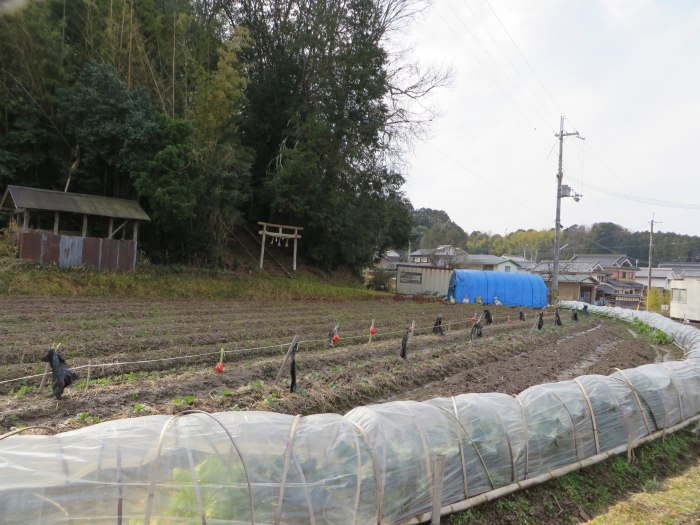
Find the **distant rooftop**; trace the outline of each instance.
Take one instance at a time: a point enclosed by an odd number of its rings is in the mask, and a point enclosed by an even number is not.
[[[651,278],[671,278],[674,272],[672,268],[651,268]],[[648,278],[649,274],[649,268],[640,268],[635,274],[635,278],[638,279]]]
[[[605,273],[605,271],[601,265],[596,262],[582,261],[568,261],[567,260],[559,262],[559,272],[572,274],[583,273]],[[532,272],[537,273],[545,273],[553,271],[553,260],[543,260],[531,269]]]
[[[632,267],[636,267],[636,261],[628,256],[621,254],[576,254],[569,260],[580,262],[598,262],[604,267],[622,267],[626,261]]]
[[[472,264],[493,265],[497,265],[505,261],[503,258],[499,256],[488,254],[465,254],[460,256],[458,260],[459,264]]]

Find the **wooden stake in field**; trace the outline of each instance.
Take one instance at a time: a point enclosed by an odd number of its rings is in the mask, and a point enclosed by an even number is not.
[[[372,341],[372,337],[377,331],[375,327],[375,321],[373,318],[369,331],[369,335],[368,344],[371,344]]]
[[[339,325],[336,324],[329,332],[328,335],[328,339],[330,347],[334,347],[338,342],[340,338],[339,339],[338,331]]]
[[[84,392],[87,392],[88,388],[89,388],[91,372],[91,360],[88,360],[88,366],[86,380],[85,385]]]
[[[541,330],[544,324],[544,312],[540,311],[537,317],[537,319],[531,330],[531,333],[534,332],[535,327],[539,330]]]
[[[290,393],[294,393],[296,390],[296,354],[297,350],[298,342],[293,344],[291,350],[290,375]]]
[[[556,308],[554,318],[555,316],[554,323],[557,326],[562,326],[562,322],[560,317],[559,310],[560,309]]]
[[[413,320],[411,325],[406,326],[406,332],[402,339],[401,346],[400,357],[407,361],[407,353],[409,341],[412,336],[414,332],[415,326],[415,320]]]
[[[39,386],[37,391],[41,392],[45,386],[48,379],[49,373],[51,371],[51,367],[48,361],[45,366],[44,374],[43,375]],[[62,343],[55,344],[55,343],[51,345],[51,349],[56,350],[57,352]]]
[[[472,342],[475,336],[477,337],[481,337],[482,335],[482,326],[480,322],[482,317],[483,316],[479,316],[473,324],[473,325],[470,332],[470,343]]]
[[[299,336],[295,335],[292,342],[289,347],[288,351],[286,353],[282,364],[280,368],[276,377],[275,382],[279,382],[288,359],[293,349],[296,353],[296,348],[298,344],[299,340]]]
[[[442,336],[443,334],[444,336],[444,330],[442,324],[442,315],[438,315],[433,328],[433,334]]]

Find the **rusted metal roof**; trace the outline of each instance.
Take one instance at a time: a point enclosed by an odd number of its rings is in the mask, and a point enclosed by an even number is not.
[[[9,185],[0,203],[0,208],[14,210],[24,209],[66,212],[123,219],[150,221],[150,218],[136,201],[99,196],[73,193],[67,193],[58,191]]]

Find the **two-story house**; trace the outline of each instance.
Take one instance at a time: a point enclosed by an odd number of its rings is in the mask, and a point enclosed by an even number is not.
[[[633,309],[638,308],[643,298],[644,285],[636,281],[636,273],[639,269],[636,261],[622,254],[576,254],[569,260],[573,262],[598,263],[605,271],[605,276],[601,277],[602,281],[596,291],[596,302],[607,305]]]
[[[585,302],[590,304],[595,301],[597,288],[606,275],[606,271],[599,263],[582,261],[578,262],[564,260],[559,262],[559,269],[558,288],[560,300],[572,300]],[[531,272],[541,275],[547,286],[551,289],[554,271],[554,265],[552,260],[542,260],[531,268]]]

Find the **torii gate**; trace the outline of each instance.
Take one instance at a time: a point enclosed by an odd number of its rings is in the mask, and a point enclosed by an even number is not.
[[[277,244],[280,245],[282,239],[287,239],[287,244],[289,239],[293,239],[293,271],[296,271],[297,241],[302,236],[297,233],[304,229],[301,227],[275,224],[257,221],[263,227],[259,232],[262,236],[260,260],[260,268],[263,268],[264,257],[266,236],[271,237],[271,244],[277,238]]]

